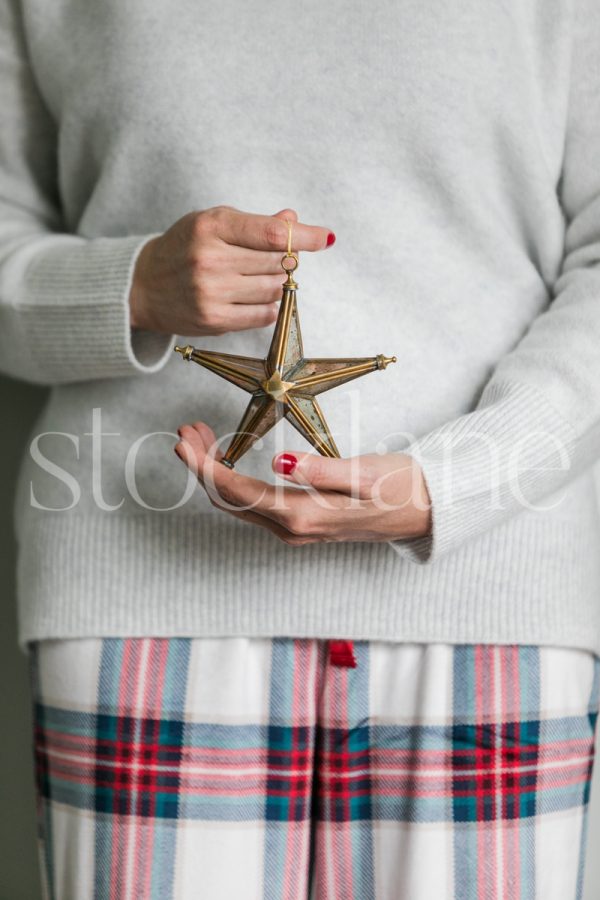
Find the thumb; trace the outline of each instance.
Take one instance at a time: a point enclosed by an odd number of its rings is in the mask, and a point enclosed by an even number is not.
[[[312,453],[308,453],[285,451],[273,457],[272,466],[274,472],[285,477],[288,481],[303,485],[311,485],[318,489],[337,491],[348,494],[352,493],[352,487],[356,490],[364,479],[361,476],[361,461],[359,456],[346,459],[326,457]]]

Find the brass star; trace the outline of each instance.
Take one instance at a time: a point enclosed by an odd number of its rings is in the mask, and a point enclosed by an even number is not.
[[[285,418],[324,456],[340,458],[340,454],[331,434],[315,395],[379,369],[385,369],[390,362],[396,362],[396,357],[379,356],[368,358],[304,358],[296,295],[298,285],[291,276],[298,264],[298,255],[288,252],[282,259],[282,266],[287,273],[287,280],[283,284],[282,298],[273,336],[267,357],[262,359],[202,350],[189,346],[173,348],[187,360],[192,360],[252,394],[237,431],[221,461],[231,469],[259,438],[266,434],[281,418]],[[297,262],[292,268],[284,265],[286,258],[292,258]]]

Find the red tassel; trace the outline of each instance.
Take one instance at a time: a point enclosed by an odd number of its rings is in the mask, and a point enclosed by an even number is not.
[[[337,640],[329,639],[329,657],[331,664],[336,665],[350,667],[357,667],[357,662],[354,653],[353,640]]]

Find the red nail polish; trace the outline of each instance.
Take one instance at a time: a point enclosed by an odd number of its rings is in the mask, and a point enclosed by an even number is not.
[[[293,472],[297,464],[298,460],[293,454],[284,453],[276,457],[274,465],[275,471],[281,474],[288,475]]]
[[[335,234],[332,232],[330,232],[327,237],[327,247],[331,246],[331,245],[335,242],[336,238]]]

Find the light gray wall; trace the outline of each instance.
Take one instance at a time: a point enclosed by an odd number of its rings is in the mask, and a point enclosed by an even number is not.
[[[29,386],[0,378],[0,473],[0,595],[2,599],[0,638],[0,720],[2,724],[0,742],[0,900],[39,900],[40,894],[37,869],[30,725],[31,720],[25,656],[16,648],[16,626],[14,588],[14,543],[12,535],[12,490],[19,459],[36,415],[44,401],[45,392]],[[598,900],[600,896],[600,794],[600,764],[596,769],[592,806],[593,811],[589,838],[588,867],[585,900]]]

